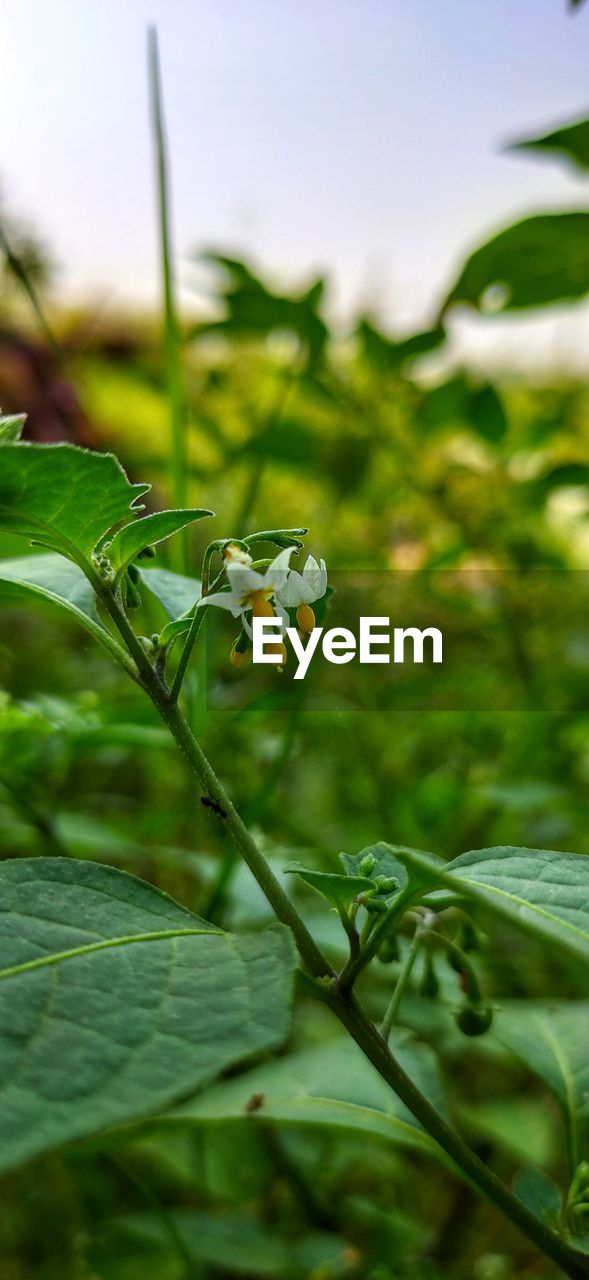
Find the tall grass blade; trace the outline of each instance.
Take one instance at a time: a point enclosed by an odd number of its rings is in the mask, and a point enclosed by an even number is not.
[[[163,316],[167,385],[170,414],[170,468],[171,494],[174,505],[180,508],[186,506],[187,492],[186,420],[182,373],[181,348],[171,251],[171,226],[169,184],[169,167],[163,109],[163,101],[157,32],[153,26],[148,31],[148,55],[151,122],[154,150],[158,207],[160,257],[163,297]],[[179,552],[178,570],[187,572],[187,538],[181,534],[176,541]]]

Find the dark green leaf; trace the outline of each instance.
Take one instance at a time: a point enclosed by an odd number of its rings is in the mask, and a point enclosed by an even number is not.
[[[138,508],[136,504],[150,486],[130,483],[113,454],[93,453],[68,444],[40,445],[19,443],[3,445],[0,472],[0,529],[25,536],[81,564],[87,563],[99,541],[124,521],[129,521]]]
[[[537,215],[526,219],[501,232],[472,254],[466,263],[445,304],[446,308],[458,303],[468,304],[482,312],[493,313],[554,303],[562,300],[582,298],[589,290],[589,212],[575,212]]]
[[[439,326],[434,329],[411,335],[404,339],[391,339],[375,328],[366,318],[359,323],[357,332],[365,357],[372,367],[382,372],[399,370],[405,362],[419,357],[439,348],[445,340],[446,335],[444,327]]]
[[[104,548],[115,571],[120,574],[146,547],[161,542],[190,524],[214,513],[207,509],[193,509],[191,510],[172,510],[160,512],[146,516],[126,526],[117,532],[109,545]]]
[[[573,123],[567,124],[547,133],[535,137],[520,139],[510,144],[508,149],[512,151],[526,151],[555,154],[559,157],[563,157],[576,167],[585,170],[589,169],[589,120],[585,119]]]
[[[532,1166],[525,1166],[516,1173],[513,1186],[516,1195],[537,1218],[556,1229],[558,1226],[563,1204],[562,1193],[559,1188],[545,1172]]]
[[[506,435],[508,428],[508,422],[502,400],[493,386],[487,385],[470,393],[469,414],[471,425],[483,439],[492,444],[499,444]]]
[[[318,310],[323,294],[323,281],[317,281],[302,294],[292,296],[280,295],[269,289],[246,264],[213,252],[203,255],[205,260],[222,270],[228,282],[222,295],[226,306],[226,315],[224,319],[200,326],[195,332],[195,336],[210,332],[224,333],[231,336],[265,335],[275,331],[292,332],[305,344],[311,357],[315,359],[321,354],[329,334]]]
[[[170,621],[174,622],[190,612],[201,595],[201,584],[199,579],[181,575],[167,569],[149,567],[142,565],[138,566],[139,580],[161,603]],[[185,625],[189,624],[188,618]]]
[[[107,866],[58,858],[40,858],[0,863],[0,1054],[3,1064],[3,1087],[0,1096],[0,1168],[6,1169],[63,1143],[145,1115],[198,1088],[225,1069],[252,1054],[279,1045],[287,1032],[294,960],[290,935],[281,926],[240,938],[223,933],[144,882]]]
[[[222,1213],[184,1208],[167,1212],[167,1222],[172,1224],[190,1258],[199,1263],[213,1268],[215,1274],[286,1280],[304,1276],[329,1277],[347,1274],[341,1268],[345,1242],[337,1236],[326,1232],[297,1233],[297,1239],[284,1237],[246,1213]],[[163,1222],[161,1214],[148,1211],[128,1214],[112,1223],[116,1232],[124,1237],[125,1257],[129,1257],[133,1242],[159,1257],[171,1250],[169,1226]]]

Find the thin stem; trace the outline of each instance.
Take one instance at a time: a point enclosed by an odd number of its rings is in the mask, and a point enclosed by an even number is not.
[[[175,675],[171,687],[170,695],[172,702],[176,702],[180,694],[189,660],[195,643],[205,618],[205,608],[196,608],[188,630]]]
[[[173,703],[177,702],[181,691],[189,661],[197,638],[205,618],[205,607],[199,608],[195,607],[194,612],[181,654],[170,692],[170,698]],[[223,571],[219,574],[209,590],[207,573],[208,571],[207,552],[205,556],[202,578],[202,590],[204,595],[212,593],[221,582]]]
[[[54,333],[46,316],[34,283],[24,262],[13,250],[4,224],[0,219],[0,247],[3,252],[7,263],[14,276],[18,280],[27,296],[41,331],[49,347],[54,355],[61,363],[65,365],[65,354]]]
[[[579,1254],[560,1236],[535,1216],[471,1150],[456,1131],[443,1119],[406,1073],[387,1047],[379,1033],[351,994],[343,996],[336,990],[326,990],[321,995],[383,1078],[426,1130],[448,1154],[462,1174],[481,1191],[517,1227],[548,1257],[552,1259],[573,1280],[585,1280],[589,1275],[589,1258]]]
[[[177,705],[171,703],[169,694],[143,652],[119,603],[111,593],[110,613],[125,641],[133,640],[143,655],[140,672],[144,688],[168,726],[176,742],[199,781],[215,804],[229,835],[265,894],[279,920],[291,929],[303,963],[313,982],[313,990],[332,1010],[368,1059],[424,1128],[450,1157],[460,1172],[482,1192],[543,1253],[561,1267],[570,1280],[586,1280],[589,1275],[589,1259],[570,1247],[564,1239],[531,1213],[475,1154],[420,1091],[392,1054],[378,1031],[361,1008],[350,990],[343,991],[327,959],[320,950],[247,829]],[[377,927],[370,942],[379,931]]]
[[[377,924],[372,929],[369,936],[362,940],[363,944],[357,955],[350,957],[339,975],[339,984],[342,991],[351,991],[357,978],[362,971],[374,957],[387,934],[393,930],[410,905],[411,897],[402,896],[385,915],[381,916]]]
[[[187,468],[184,396],[182,378],[180,340],[171,249],[171,224],[169,186],[169,164],[164,122],[163,103],[157,33],[153,26],[148,32],[148,54],[151,118],[156,166],[161,267],[163,292],[166,373],[170,412],[171,452],[171,485],[173,501],[178,508],[186,507]],[[181,536],[176,544],[181,548],[180,571],[187,572],[186,538]]]
[[[407,987],[416,958],[423,939],[423,928],[421,920],[417,925],[406,957],[399,973],[391,999],[384,1016],[381,1031],[383,1038],[387,1044],[403,996]]]

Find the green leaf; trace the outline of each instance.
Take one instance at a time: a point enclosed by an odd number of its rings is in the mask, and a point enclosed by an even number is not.
[[[244,1212],[223,1213],[182,1208],[166,1212],[166,1223],[160,1214],[150,1211],[138,1212],[118,1217],[113,1224],[115,1231],[124,1237],[124,1255],[128,1260],[133,1241],[149,1250],[149,1257],[172,1252],[169,1223],[178,1234],[189,1257],[225,1275],[267,1278],[271,1280],[292,1280],[296,1276],[344,1276],[341,1265],[345,1255],[345,1240],[328,1232],[297,1233],[297,1239],[283,1236]]]
[[[22,415],[0,416],[0,445],[17,443],[19,441],[26,419],[26,415]]]
[[[589,168],[589,120],[584,119],[573,123],[567,124],[547,133],[534,137],[518,139],[509,145],[507,149],[513,151],[536,152],[554,154],[571,162],[575,167],[585,171]]]
[[[192,611],[201,594],[201,584],[199,579],[178,574],[168,569],[154,568],[139,565],[138,570],[140,582],[159,600],[171,622],[183,619],[188,628],[190,619],[187,615]]]
[[[242,1075],[214,1086],[201,1096],[187,1102],[164,1117],[164,1124],[207,1123],[222,1121],[252,1121],[364,1132],[405,1145],[414,1146],[440,1158],[440,1151],[351,1039],[339,1036],[326,1044],[308,1049],[254,1068]],[[444,1098],[435,1058],[429,1049],[408,1039],[405,1033],[398,1033],[393,1045],[395,1055],[418,1086],[441,1112],[445,1110]]]
[[[213,516],[213,512],[207,509],[194,509],[190,510],[171,510],[148,515],[126,526],[117,532],[109,545],[103,547],[113,568],[119,574],[149,546],[160,542],[194,522],[208,516]]]
[[[88,562],[99,541],[124,521],[129,521],[138,509],[136,503],[150,486],[142,484],[131,485],[114,455],[90,452],[69,444],[41,445],[20,443],[2,445],[0,476],[0,529],[25,536],[83,565]]]
[[[526,1001],[512,1001],[503,1005],[496,1015],[492,1033],[504,1046],[519,1057],[529,1069],[542,1079],[558,1099],[567,1117],[574,1122],[578,1119],[589,1121],[589,1056],[587,1050],[589,1042],[589,1001],[554,1002]]]
[[[138,1118],[165,1107],[248,1056],[279,1045],[287,1032],[294,960],[290,934],[281,926],[240,938],[221,932],[143,881],[107,866],[58,858],[10,860],[0,864],[0,1054],[3,1064],[3,1085],[0,1094],[0,1169],[6,1169],[63,1143]]]
[[[504,846],[467,852],[447,864],[429,854],[397,846],[390,846],[392,852],[411,868],[414,875],[421,878],[424,887],[439,884],[479,903],[516,926],[569,950],[577,958],[589,964],[589,858],[584,855]]]
[[[119,661],[132,671],[133,667],[126,653],[103,624],[97,612],[95,593],[81,569],[76,565],[58,555],[38,555],[0,562],[0,596],[5,599],[18,601],[33,598],[61,607],[71,615]]]
[[[293,862],[284,867],[284,872],[288,874],[296,874],[302,881],[322,895],[326,899],[336,905],[347,907],[355,896],[364,891],[371,891],[375,888],[373,881],[365,876],[356,876],[325,872],[306,867],[297,862]]]
[[[392,846],[380,842],[363,849],[360,853],[353,855],[340,853],[339,857],[347,875],[352,877],[367,876],[374,891],[371,897],[372,902],[377,902],[388,908],[394,900],[406,890],[409,880],[405,866],[395,856]]]
[[[545,1172],[532,1166],[525,1166],[516,1173],[513,1184],[514,1191],[517,1196],[536,1217],[554,1229],[558,1227],[563,1205],[563,1198],[561,1190]]]
[[[432,330],[413,334],[404,339],[391,339],[381,332],[368,320],[360,320],[357,332],[365,358],[373,368],[380,372],[398,371],[404,363],[429,353],[437,349],[444,343],[446,336],[445,329],[441,325]]]
[[[528,218],[499,233],[474,253],[467,261],[445,304],[444,310],[457,303],[465,303],[482,312],[493,313],[555,303],[562,300],[582,298],[589,290],[589,211],[538,215]]]

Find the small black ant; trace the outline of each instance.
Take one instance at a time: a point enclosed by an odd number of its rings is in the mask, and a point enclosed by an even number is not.
[[[212,810],[219,817],[225,819],[227,816],[226,810],[218,803],[208,796],[201,796],[200,799],[203,806]]]

